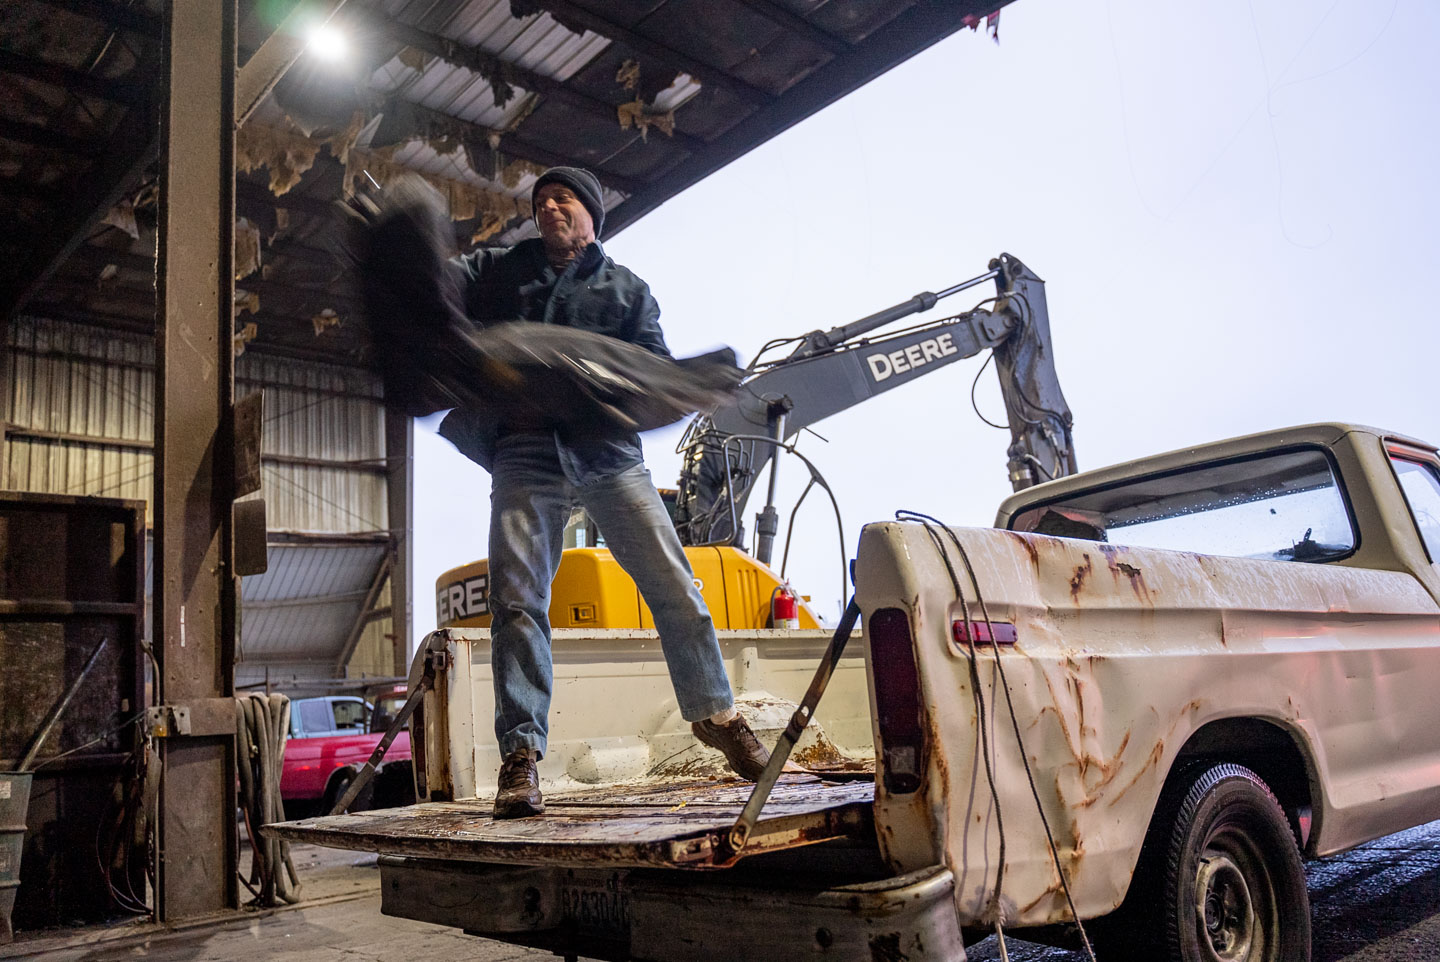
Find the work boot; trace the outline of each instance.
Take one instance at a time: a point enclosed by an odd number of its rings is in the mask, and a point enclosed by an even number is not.
[[[535,751],[519,750],[506,756],[501,767],[498,783],[498,792],[494,803],[493,818],[498,820],[532,816],[544,813],[544,805],[539,785]]]
[[[720,751],[724,755],[731,770],[747,780],[758,781],[769,760],[769,752],[760,742],[743,718],[737,714],[733,720],[724,724],[716,724],[708,719],[692,722],[692,730],[696,738],[704,744]]]

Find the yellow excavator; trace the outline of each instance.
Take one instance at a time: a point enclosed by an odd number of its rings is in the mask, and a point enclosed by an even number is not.
[[[777,453],[799,456],[811,478],[794,510],[816,484],[830,493],[817,469],[795,449],[792,437],[818,421],[959,360],[992,349],[1011,432],[1008,467],[1013,490],[1076,472],[1071,417],[1055,372],[1043,281],[1014,257],[1004,254],[992,261],[986,273],[935,293],[929,292],[846,325],[767,343],[751,363],[733,400],[692,420],[681,442],[682,466],[678,490],[661,491],[717,629],[822,627],[807,597],[797,597],[770,564],[779,519],[775,508]],[[565,548],[553,587],[550,617],[554,628],[654,629],[652,617],[636,586],[604,546],[595,525],[578,511],[565,531]],[[489,627],[488,562],[481,560],[447,571],[436,580],[438,627]],[[997,293],[968,312],[871,337],[865,335],[907,316],[932,309],[940,299],[993,280]],[[751,490],[766,466],[770,468],[766,506],[756,515],[753,554],[744,550],[745,532],[739,520]]]

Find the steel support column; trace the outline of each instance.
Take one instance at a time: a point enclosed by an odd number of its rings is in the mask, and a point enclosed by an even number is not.
[[[385,439],[386,443],[388,528],[390,532],[393,558],[390,574],[391,596],[391,620],[395,646],[394,673],[398,676],[407,675],[409,668],[408,656],[412,630],[411,575],[413,568],[413,470],[414,428],[412,419],[386,409],[385,418]]]
[[[233,351],[234,89],[236,70],[236,0],[170,0],[165,4],[156,348],[154,620],[161,704],[200,702],[233,695],[237,587],[231,564],[235,458],[230,419],[233,402]],[[162,766],[158,827],[157,912],[164,922],[217,913],[236,906],[236,771],[232,736],[208,730],[160,739]]]

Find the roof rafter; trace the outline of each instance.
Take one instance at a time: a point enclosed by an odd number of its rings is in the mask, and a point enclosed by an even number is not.
[[[800,16],[770,0],[735,0],[739,3],[766,18],[789,33],[796,35],[834,55],[840,55],[848,52],[853,48],[847,41],[826,31]]]
[[[73,304],[47,298],[33,302],[26,312],[38,317],[105,330],[119,330],[139,335],[154,336],[154,318],[139,318],[80,307]],[[295,360],[355,367],[360,344],[341,343],[333,350],[303,347],[287,343],[279,343],[261,338],[248,343],[246,353]],[[274,319],[262,311],[258,318],[261,323]]]
[[[56,149],[84,156],[89,155],[93,150],[95,144],[93,139],[70,134],[37,124],[0,118],[0,137],[31,146]]]
[[[617,105],[593,98],[554,80],[502,59],[479,48],[467,46],[451,39],[425,31],[401,21],[383,18],[377,13],[357,4],[351,8],[361,12],[393,39],[440,59],[448,64],[469,70],[492,82],[497,78],[594,116],[618,123]],[[705,141],[676,130],[672,138],[676,144],[692,151],[703,148]]]
[[[61,193],[53,186],[42,185],[12,177],[0,177],[0,196],[5,196],[30,199],[46,203],[53,203],[57,201]]]
[[[510,133],[497,131],[406,100],[408,108],[414,111],[417,116],[430,118],[439,123],[452,127],[463,136],[471,137],[480,142],[487,142],[491,136],[498,136],[501,146],[497,148],[517,158],[546,166],[587,166],[582,161],[540,148]],[[597,170],[596,175],[604,182],[615,188],[628,194],[640,189],[641,185],[631,178]]]
[[[549,12],[566,24],[578,25],[589,31],[623,43],[640,53],[684,72],[704,84],[729,91],[752,106],[764,106],[774,99],[772,95],[738,78],[721,68],[702,63],[668,46],[641,36],[633,31],[600,16],[567,0],[525,0],[525,7]]]
[[[150,109],[138,107],[129,111],[103,151],[100,166],[78,177],[68,203],[62,203],[56,216],[50,218],[51,228],[48,234],[36,240],[28,257],[21,260],[18,268],[4,278],[0,291],[0,321],[8,319],[36,292],[111,208],[121,200],[155,157],[158,149],[158,138],[149,121]]]
[[[271,298],[302,304],[319,304],[345,310],[358,310],[361,302],[354,293],[333,290],[327,287],[313,287],[252,275],[235,281],[236,287],[259,295],[263,301]],[[126,250],[83,244],[72,256],[72,261],[95,269],[111,264],[129,270],[144,273],[154,273],[155,263],[153,256]],[[289,315],[302,320],[299,315]],[[137,290],[126,286],[125,290]]]
[[[145,84],[128,79],[112,80],[59,64],[37,60],[8,50],[0,49],[0,73],[6,73],[45,83],[73,93],[90,96],[133,107],[143,104],[149,97]]]
[[[101,22],[111,27],[128,30],[155,40],[161,39],[162,19],[142,5],[123,7],[107,0],[39,0],[50,6]]]

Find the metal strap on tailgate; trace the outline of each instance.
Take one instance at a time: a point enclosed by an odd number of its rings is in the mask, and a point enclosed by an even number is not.
[[[724,861],[734,861],[747,844],[763,809],[783,769],[825,690],[843,653],[860,614],[857,601],[852,596],[805,695],[771,754],[769,761],[738,818],[725,838]]]

